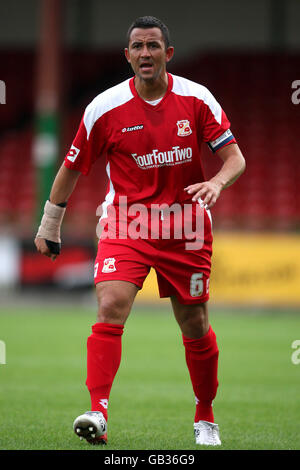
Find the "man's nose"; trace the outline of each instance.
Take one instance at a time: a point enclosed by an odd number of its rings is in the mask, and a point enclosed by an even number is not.
[[[146,44],[144,44],[142,48],[141,55],[144,57],[146,57],[150,55],[149,52],[148,48]]]

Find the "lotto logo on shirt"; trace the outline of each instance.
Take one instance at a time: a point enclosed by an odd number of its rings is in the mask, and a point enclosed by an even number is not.
[[[72,162],[74,162],[80,151],[81,150],[77,148],[73,145],[72,145],[67,155],[67,159]]]
[[[128,132],[139,131],[137,130],[141,130],[145,127],[141,124],[139,125],[137,125],[129,127],[126,128],[126,127],[122,129],[122,133]]]

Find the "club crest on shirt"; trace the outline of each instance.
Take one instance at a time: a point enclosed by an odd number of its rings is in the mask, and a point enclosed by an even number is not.
[[[116,261],[115,258],[106,258],[104,261],[102,271],[104,273],[110,273],[116,271],[115,262]]]
[[[180,136],[187,136],[191,134],[192,132],[190,125],[190,122],[187,120],[179,120],[181,121],[177,121],[177,135]]]

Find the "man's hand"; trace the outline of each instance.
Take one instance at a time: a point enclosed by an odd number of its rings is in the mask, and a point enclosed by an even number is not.
[[[183,189],[187,192],[187,193],[193,195],[192,201],[197,201],[200,197],[203,202],[204,206],[208,209],[214,206],[217,200],[220,195],[223,185],[221,183],[217,183],[213,181],[205,181],[205,182],[193,184]]]
[[[44,213],[36,236],[34,242],[38,252],[48,257],[53,261],[56,259],[60,252],[61,247],[60,230],[68,199],[72,193],[76,185],[78,179],[80,175],[79,171],[72,170],[68,169],[63,162],[55,178],[50,194],[49,201],[46,201],[44,209]]]
[[[42,254],[49,257],[54,261],[60,253],[61,243],[60,235],[61,225],[66,209],[66,204],[54,204],[48,200],[45,204],[43,217],[36,236],[34,242],[38,251]]]
[[[216,154],[223,160],[223,164],[220,170],[214,177],[207,181],[190,185],[183,189],[189,194],[193,195],[192,200],[197,201],[200,197],[203,202],[205,207],[209,209],[213,207],[220,195],[221,191],[231,185],[242,174],[245,169],[245,160],[237,144],[233,143],[221,148]]]
[[[45,239],[36,237],[34,241],[36,247],[38,252],[48,257],[50,257],[53,262],[57,257],[59,255],[51,253],[50,249],[48,248],[47,243]]]

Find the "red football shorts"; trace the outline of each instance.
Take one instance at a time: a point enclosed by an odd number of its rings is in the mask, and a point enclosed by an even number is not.
[[[119,280],[131,282],[141,289],[151,267],[155,269],[156,272],[160,298],[175,296],[181,304],[193,304],[206,302],[209,297],[209,280],[211,267],[212,241],[211,221],[208,212],[204,210],[204,219],[201,241],[194,242],[185,238],[177,239],[145,239],[141,238],[135,239],[101,238],[98,245],[98,250],[95,262],[94,280],[96,284],[104,281]],[[187,250],[187,243],[190,244]]]

